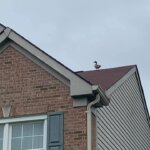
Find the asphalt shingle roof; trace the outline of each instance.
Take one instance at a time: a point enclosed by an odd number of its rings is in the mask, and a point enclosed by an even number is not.
[[[126,66],[114,68],[104,69],[97,70],[85,71],[81,71],[76,73],[81,76],[83,78],[89,82],[94,85],[99,85],[103,90],[107,90],[112,86],[118,81],[134,67],[136,66],[134,65],[129,65],[131,66]]]

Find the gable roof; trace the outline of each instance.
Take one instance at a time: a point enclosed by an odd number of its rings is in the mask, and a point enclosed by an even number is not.
[[[49,66],[59,73],[70,81],[71,87],[71,93],[72,97],[74,95],[82,94],[80,95],[92,94],[92,88],[90,83],[86,81],[76,74],[70,69],[65,66],[61,63],[52,57],[50,56],[39,48],[26,39],[22,36],[17,33],[13,30],[8,27],[6,27],[0,24],[0,44],[6,43],[4,42],[8,40],[8,39],[12,41],[21,47],[30,54],[38,59],[42,62]],[[80,85],[81,82],[81,87],[83,86],[82,90],[74,89],[74,88],[77,83]],[[73,89],[75,90],[72,90]]]
[[[85,71],[75,72],[83,78],[90,82],[90,83],[95,85],[96,84],[100,86],[105,92],[108,96],[119,86],[125,81],[126,81],[127,78],[134,73],[135,73],[139,87],[141,98],[142,98],[143,106],[145,110],[146,116],[148,123],[150,122],[149,118],[149,114],[148,109],[147,107],[145,98],[143,89],[140,78],[137,66],[135,65],[129,65],[131,66],[126,66],[114,68],[104,69],[97,70]]]
[[[77,72],[78,76],[79,75],[83,78],[90,82],[91,84],[98,85],[105,91],[109,89],[112,86],[118,81],[133,68],[136,66],[134,65],[129,65],[131,66],[126,66],[114,68],[104,69],[88,71],[85,71]]]
[[[11,41],[9,44],[14,47],[13,43],[14,43],[18,45],[18,46],[22,48],[21,51],[26,51],[21,53],[23,53],[23,54],[27,53],[41,62],[47,66],[51,68],[57,73],[61,75],[65,78],[69,80],[70,84],[70,95],[73,96],[74,96],[93,95],[96,90],[102,96],[103,100],[102,99],[104,105],[107,105],[109,102],[109,100],[105,94],[99,87],[95,88],[91,83],[84,79],[67,67],[52,57],[33,44],[22,36],[17,33],[13,30],[8,27],[3,26],[5,25],[0,24],[0,45],[4,45],[9,41]]]

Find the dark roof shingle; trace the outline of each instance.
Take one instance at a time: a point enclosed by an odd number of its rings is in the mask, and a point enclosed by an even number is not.
[[[112,86],[118,81],[134,67],[135,67],[135,65],[132,65],[128,66],[118,67],[116,68],[104,69],[88,71],[85,71],[77,72],[78,76],[79,75],[83,78],[89,82],[94,85],[99,85],[103,90],[107,90]]]

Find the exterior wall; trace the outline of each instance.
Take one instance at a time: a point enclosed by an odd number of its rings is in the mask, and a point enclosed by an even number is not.
[[[97,110],[97,149],[100,150],[133,150],[146,150],[150,149],[150,130],[143,105],[135,74],[133,74],[118,88],[111,94],[111,100],[109,106],[98,109]]]
[[[64,112],[64,150],[86,150],[86,114],[85,112],[87,107],[73,108],[73,101],[70,95],[70,91],[69,87],[65,85],[47,72],[17,51],[11,47],[9,47],[0,54],[0,118],[3,118],[2,111],[1,107],[7,104],[12,104],[10,116],[12,117],[28,115],[41,114],[45,114],[49,112]]]

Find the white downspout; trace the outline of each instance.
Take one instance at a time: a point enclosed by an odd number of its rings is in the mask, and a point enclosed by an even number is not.
[[[100,101],[100,96],[98,93],[96,96],[96,99],[90,103],[88,104],[87,109],[87,150],[92,150],[92,114],[91,110],[92,106]]]

